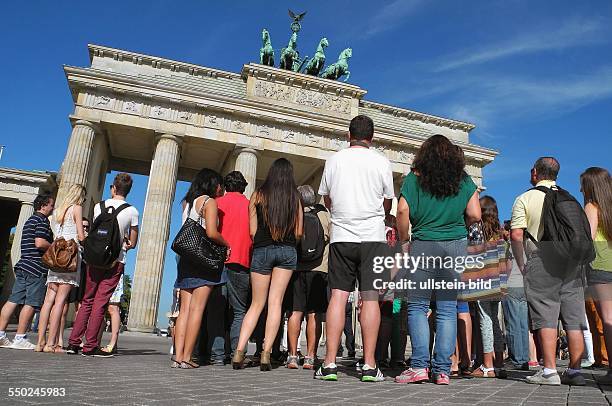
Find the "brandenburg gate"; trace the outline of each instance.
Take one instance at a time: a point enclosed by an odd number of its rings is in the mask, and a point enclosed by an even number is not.
[[[470,143],[469,134],[475,125],[365,100],[366,90],[355,85],[253,63],[244,65],[239,74],[98,45],[89,45],[90,67],[64,67],[74,103],[74,110],[70,117],[72,128],[69,144],[59,176],[58,201],[75,182],[87,186],[88,194],[85,210],[90,213],[94,204],[101,200],[107,172],[114,170],[149,175],[148,186],[141,224],[128,326],[130,330],[149,332],[155,329],[165,255],[169,237],[171,211],[177,180],[190,181],[195,173],[203,167],[212,168],[224,174],[232,170],[240,170],[249,183],[247,197],[263,179],[271,163],[279,157],[286,157],[294,164],[297,184],[311,184],[317,190],[325,161],[334,152],[347,146],[347,131],[350,118],[364,113],[375,121],[375,148],[391,160],[397,192],[420,144],[429,136],[437,133],[445,135],[463,148],[468,163],[467,171],[482,188],[482,168],[494,159],[496,152]]]

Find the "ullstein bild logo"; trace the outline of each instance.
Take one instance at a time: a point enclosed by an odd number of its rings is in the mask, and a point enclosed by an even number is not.
[[[397,281],[384,281],[380,278],[373,281],[373,288],[379,290],[460,290],[487,290],[492,288],[492,280],[479,280],[464,282],[456,279],[451,281],[438,281],[431,279],[418,282],[407,279],[401,279]]]

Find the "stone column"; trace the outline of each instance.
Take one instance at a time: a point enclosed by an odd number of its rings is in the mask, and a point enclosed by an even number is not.
[[[8,246],[10,235],[11,228],[9,224],[10,223],[2,222],[0,224],[0,267],[3,267],[5,260],[9,260],[5,256]],[[14,275],[9,261],[4,277],[2,293],[1,291],[0,296],[0,306],[4,304],[8,298],[10,294],[14,280]]]
[[[96,125],[88,121],[82,120],[78,120],[74,124],[66,155],[61,168],[61,180],[58,191],[57,200],[60,201],[68,189],[72,184],[79,184],[86,187],[90,163],[94,145],[95,136],[99,131]]]
[[[20,258],[21,254],[21,240],[23,228],[25,223],[32,215],[34,213],[33,202],[27,201],[22,201],[17,224],[15,227],[15,233],[11,249],[11,257],[9,263],[9,268],[5,275],[3,288],[0,294],[0,303],[4,303],[10,295],[14,281],[14,267]]]
[[[130,331],[153,332],[156,326],[158,308],[165,256],[169,233],[172,205],[174,198],[180,154],[181,139],[173,135],[164,134],[157,137],[157,142],[151,166],[144,210],[141,223],[133,286],[128,319],[128,327]]]
[[[5,256],[8,246],[11,228],[12,228],[10,223],[8,219],[0,219],[0,268],[4,262],[7,258]]]
[[[240,171],[248,183],[244,194],[249,200],[256,187],[257,164],[258,152],[251,148],[239,148],[237,151],[235,170]]]
[[[23,228],[25,223],[34,213],[33,202],[27,201],[22,201],[17,224],[16,223],[15,234],[11,250],[11,262],[13,266],[17,263],[20,258],[21,254],[21,241]]]

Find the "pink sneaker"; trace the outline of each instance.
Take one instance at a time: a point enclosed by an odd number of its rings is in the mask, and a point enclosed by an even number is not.
[[[419,383],[424,382],[429,380],[429,373],[428,375],[429,370],[427,368],[423,369],[415,369],[409,368],[401,373],[400,375],[396,376],[395,381],[397,383]]]
[[[450,379],[448,375],[444,373],[440,373],[435,376],[435,384],[440,385],[449,385],[450,383]]]

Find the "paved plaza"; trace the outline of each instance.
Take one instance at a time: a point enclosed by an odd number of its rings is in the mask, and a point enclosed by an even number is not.
[[[270,404],[293,405],[318,404],[389,405],[427,404],[444,405],[607,405],[612,399],[612,387],[599,387],[595,378],[605,373],[600,370],[586,371],[587,387],[543,387],[526,384],[521,381],[530,372],[510,371],[509,379],[470,379],[452,380],[450,386],[446,387],[431,384],[405,385],[393,383],[393,378],[399,371],[386,371],[387,381],[379,383],[360,383],[354,368],[341,368],[338,382],[314,381],[312,372],[303,370],[288,370],[282,366],[266,373],[254,367],[235,372],[230,366],[206,366],[192,370],[169,369],[169,338],[146,335],[132,335],[128,333],[120,337],[120,354],[111,359],[87,358],[81,356],[55,355],[5,349],[0,349],[0,405],[43,404],[81,405],[186,405],[207,404],[230,405],[266,405]],[[64,397],[9,396],[9,388],[65,388]]]

